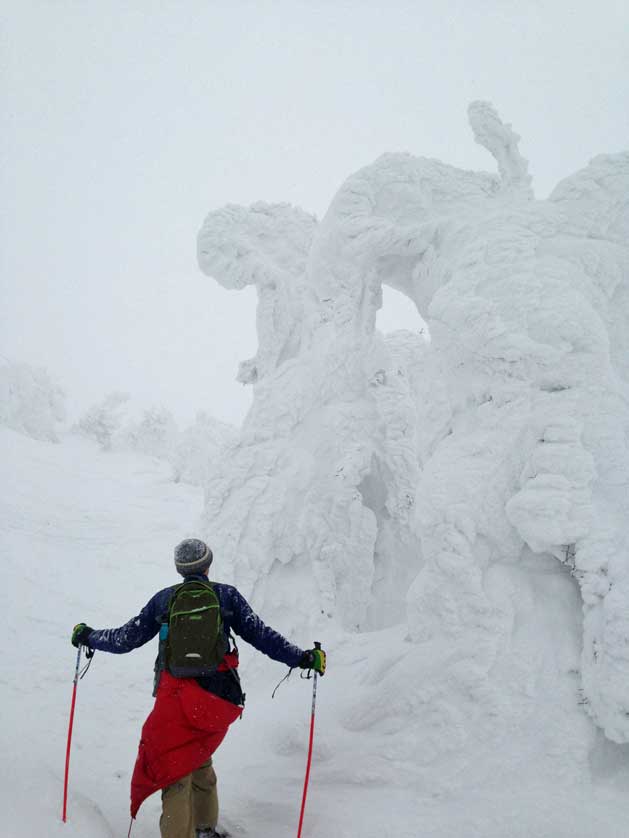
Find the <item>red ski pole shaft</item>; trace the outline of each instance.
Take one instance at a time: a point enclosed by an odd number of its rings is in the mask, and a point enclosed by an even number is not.
[[[71,743],[75,708],[80,666],[81,650],[80,645],[78,648],[75,674],[74,678],[68,732],[66,752],[64,780],[63,805],[62,818],[64,824],[67,820],[67,805],[68,785]]]
[[[315,669],[313,679],[313,685],[312,706],[310,728],[308,753],[306,771],[304,783],[299,824],[297,838],[301,838],[308,788],[310,772],[312,760],[314,735],[317,686],[317,672]],[[320,643],[315,643],[315,648],[320,648]]]

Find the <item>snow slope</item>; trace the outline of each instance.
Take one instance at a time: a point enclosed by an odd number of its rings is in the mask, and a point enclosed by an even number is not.
[[[127,788],[141,720],[152,704],[147,676],[151,666],[151,650],[142,650],[133,658],[111,658],[106,667],[96,658],[88,676],[80,683],[72,767],[71,824],[59,824],[66,730],[75,658],[67,644],[68,628],[82,619],[95,624],[120,624],[140,608],[155,587],[169,583],[168,567],[159,561],[167,544],[189,529],[200,505],[197,490],[172,484],[168,467],[153,461],[100,452],[88,442],[69,437],[60,446],[37,442],[3,428],[0,435],[3,467],[2,497],[3,611],[5,618],[5,658],[3,668],[3,753],[12,757],[3,761],[3,834],[7,836],[74,835],[102,836],[121,834],[126,813]]]
[[[571,575],[551,557],[528,554],[519,565],[500,569],[490,581],[495,592],[507,592],[517,608],[492,680],[502,688],[474,689],[473,658],[442,638],[417,648],[398,626],[357,634],[337,630],[320,636],[330,653],[330,671],[320,684],[315,757],[305,834],[314,838],[557,838],[624,837],[629,761],[626,747],[606,741],[581,707],[577,672],[580,646],[579,591]],[[106,454],[75,438],[53,446],[0,429],[2,457],[5,467],[0,514],[4,570],[5,656],[2,678],[2,752],[11,756],[2,766],[3,835],[12,838],[70,835],[93,838],[126,834],[129,784],[141,724],[151,705],[153,644],[126,656],[97,655],[79,690],[71,771],[69,823],[60,823],[65,736],[75,654],[67,639],[73,623],[82,619],[95,626],[119,625],[138,610],[156,589],[173,581],[171,546],[192,531],[203,501],[194,487],[172,484],[166,465],[133,455]],[[285,669],[242,646],[248,702],[244,718],[235,725],[216,757],[225,823],[239,836],[286,838],[295,835],[307,743],[310,686],[294,674],[271,701],[271,691]],[[132,833],[139,838],[156,835],[160,800],[156,795],[143,808]],[[292,613],[287,608],[275,627],[287,632]],[[232,581],[217,555],[217,578]],[[306,646],[312,638],[298,633],[293,639]],[[445,667],[450,683],[440,678]]]

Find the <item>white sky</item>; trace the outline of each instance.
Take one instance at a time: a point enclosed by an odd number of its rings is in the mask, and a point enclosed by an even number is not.
[[[196,234],[206,213],[224,203],[287,200],[321,216],[345,177],[386,151],[405,150],[469,168],[493,169],[493,160],[473,142],[465,111],[471,99],[489,99],[522,136],[521,150],[530,161],[537,194],[543,198],[559,179],[584,166],[592,156],[629,146],[629,7],[624,0],[440,0],[265,1],[51,0],[3,0],[0,52],[1,156],[0,273],[2,305],[0,352],[5,356],[46,366],[58,375],[78,408],[114,389],[127,390],[146,404],[166,404],[184,421],[201,407],[230,422],[241,420],[251,394],[234,380],[238,361],[255,354],[255,293],[226,291],[200,273],[195,263]],[[414,323],[410,308],[387,292],[380,323],[386,330]]]

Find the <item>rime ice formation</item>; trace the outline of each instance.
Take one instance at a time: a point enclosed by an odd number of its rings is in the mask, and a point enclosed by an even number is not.
[[[209,215],[199,238],[199,260],[203,270],[218,279],[223,286],[230,289],[240,289],[253,284],[258,292],[257,325],[259,348],[256,357],[242,362],[237,379],[244,383],[256,382],[299,351],[299,327],[303,312],[303,275],[316,224],[314,217],[287,204],[270,205],[260,202],[248,208],[229,205]]]
[[[240,379],[254,383],[254,401],[238,442],[207,489],[205,524],[216,546],[231,563],[236,584],[269,614],[291,611],[302,624],[316,624],[318,610],[349,630],[380,629],[405,623],[405,666],[425,684],[423,648],[443,646],[443,666],[426,687],[411,689],[405,700],[422,708],[427,740],[436,706],[452,718],[435,751],[455,750],[470,732],[469,697],[480,696],[496,717],[537,680],[539,664],[531,653],[512,665],[523,608],[521,581],[537,554],[558,558],[578,580],[583,607],[581,685],[593,720],[616,742],[629,742],[629,265],[629,153],[601,156],[558,186],[547,201],[533,200],[527,164],[517,147],[518,137],[485,102],[469,107],[474,136],[496,159],[500,175],[463,171],[434,160],[388,153],[344,182],[321,223],[288,205],[231,206],[208,215],[198,239],[201,269],[228,288],[256,284],[259,296],[259,354],[241,369]],[[383,282],[407,294],[429,326],[431,342],[409,331],[382,337],[374,326]],[[348,727],[370,718],[391,695],[387,679],[378,674],[371,705],[348,711]]]
[[[518,148],[519,136],[511,130],[511,126],[502,123],[497,113],[490,104],[486,102],[476,101],[471,104],[468,110],[469,119],[476,141],[490,151],[497,161],[503,188],[508,191],[519,192],[525,197],[534,198],[531,186],[531,179],[528,173],[528,162],[520,153]]]

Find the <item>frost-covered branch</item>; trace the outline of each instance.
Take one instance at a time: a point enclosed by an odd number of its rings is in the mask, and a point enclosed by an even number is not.
[[[518,146],[520,136],[513,131],[511,125],[502,122],[497,112],[489,102],[475,101],[468,108],[469,121],[473,131],[476,142],[486,148],[497,161],[500,174],[505,189],[510,190],[524,196],[533,197],[531,186],[531,178],[528,172],[528,161],[520,154]]]

